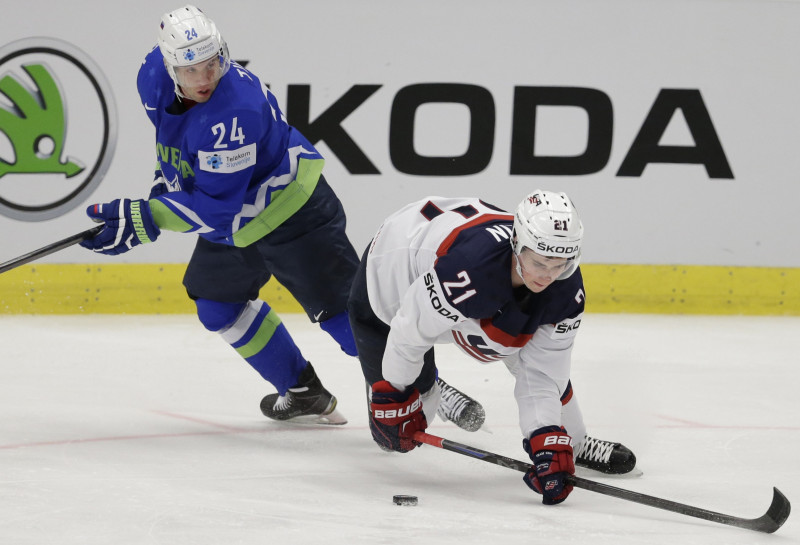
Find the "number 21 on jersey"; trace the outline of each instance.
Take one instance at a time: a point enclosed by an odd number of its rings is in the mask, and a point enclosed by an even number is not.
[[[460,271],[457,275],[460,281],[450,281],[442,282],[442,286],[449,296],[452,296],[454,291],[459,289],[466,288],[471,282],[471,281],[466,271]],[[458,304],[469,298],[477,293],[475,289],[466,289],[462,294],[451,300],[451,304]]]

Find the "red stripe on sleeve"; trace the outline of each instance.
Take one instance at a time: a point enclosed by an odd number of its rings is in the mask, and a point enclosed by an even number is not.
[[[488,337],[493,341],[507,347],[515,347],[520,348],[530,341],[534,334],[525,334],[515,336],[505,332],[496,327],[491,323],[491,319],[481,319],[480,324],[481,328]]]

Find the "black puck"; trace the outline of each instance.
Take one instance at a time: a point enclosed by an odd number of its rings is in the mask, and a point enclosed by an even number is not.
[[[412,506],[416,506],[418,503],[418,497],[410,495],[393,495],[393,503],[397,505]]]

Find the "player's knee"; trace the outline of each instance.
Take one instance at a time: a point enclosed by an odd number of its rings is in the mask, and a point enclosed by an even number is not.
[[[214,332],[219,331],[229,326],[234,323],[244,307],[247,303],[226,303],[200,298],[195,301],[196,305],[198,318],[205,328]]]

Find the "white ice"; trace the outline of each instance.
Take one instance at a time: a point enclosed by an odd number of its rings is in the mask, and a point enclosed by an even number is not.
[[[74,545],[383,544],[491,544],[707,545],[800,543],[800,515],[793,515],[775,535],[759,534],[578,490],[561,506],[547,507],[523,483],[519,472],[426,445],[404,455],[382,452],[372,441],[367,424],[363,379],[357,361],[343,354],[323,332],[300,315],[284,315],[284,321],[327,386],[336,396],[349,423],[341,427],[305,427],[265,421],[258,408],[261,396],[274,391],[218,337],[204,330],[194,316],[1,316],[0,325],[0,544]],[[582,474],[597,481],[749,519],[765,513],[775,485],[791,500],[800,502],[800,405],[798,401],[800,330],[799,318],[589,315],[582,324],[573,357],[573,383],[592,436],[623,442],[636,452],[644,476],[624,479]],[[428,432],[524,461],[510,374],[501,363],[482,366],[449,346],[437,350],[441,376],[485,404],[488,431],[466,433],[449,423],[433,422]],[[394,493],[419,496],[416,508],[392,504]]]

